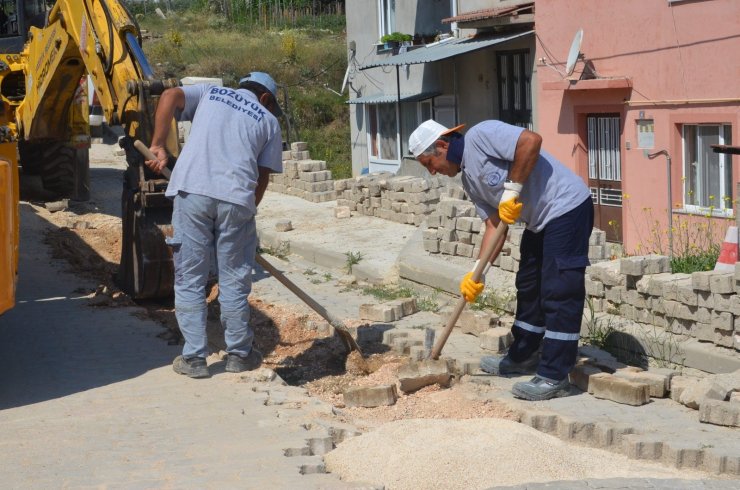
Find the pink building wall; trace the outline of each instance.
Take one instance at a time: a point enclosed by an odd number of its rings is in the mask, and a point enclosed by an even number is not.
[[[587,179],[588,159],[585,126],[586,114],[613,113],[621,116],[620,141],[623,202],[620,225],[625,250],[630,253],[650,253],[647,237],[656,232],[668,234],[668,182],[665,157],[647,158],[646,153],[666,149],[671,157],[671,181],[674,224],[683,222],[683,162],[681,124],[731,124],[732,145],[740,145],[740,0],[683,1],[669,4],[667,0],[548,0],[537,2],[535,18],[537,38],[536,69],[537,130],[544,138],[544,147]],[[579,61],[571,78],[578,79],[586,61],[591,62],[600,80],[567,81],[545,62],[562,71],[572,39],[580,27],[584,32],[581,50],[585,59]],[[637,119],[654,119],[654,147],[646,151],[637,147]],[[733,200],[740,172],[740,158],[732,156]],[[730,220],[717,218],[711,227],[722,238]]]

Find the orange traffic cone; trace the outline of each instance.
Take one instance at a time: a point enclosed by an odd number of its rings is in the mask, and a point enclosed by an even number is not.
[[[730,226],[727,231],[725,238],[722,244],[717,262],[714,268],[715,271],[726,272],[735,272],[735,263],[738,259],[738,230],[736,226]]]

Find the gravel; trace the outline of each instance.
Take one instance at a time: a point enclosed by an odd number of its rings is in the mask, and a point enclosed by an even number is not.
[[[345,441],[325,456],[327,470],[338,475],[346,482],[365,482],[384,485],[386,489],[465,489],[488,488],[495,486],[592,478],[645,477],[699,479],[709,476],[696,471],[681,470],[628,459],[624,456],[601,450],[568,444],[558,439],[516,422],[500,419],[440,420],[423,419],[410,419],[388,423],[366,434]]]

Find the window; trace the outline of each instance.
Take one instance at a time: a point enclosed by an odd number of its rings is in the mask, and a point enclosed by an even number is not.
[[[374,160],[389,160],[396,161],[398,157],[396,139],[397,128],[396,121],[396,108],[395,104],[367,104],[368,120],[368,140],[369,156]]]
[[[378,0],[379,26],[379,38],[387,34],[390,34],[395,31],[395,10],[396,0]]]
[[[516,50],[518,51],[501,52],[497,53],[498,84],[500,109],[499,120],[525,128],[532,129],[531,100],[531,64],[529,50]]]
[[[19,30],[18,17],[15,4],[15,0],[0,0],[0,37],[7,37],[16,36],[20,35]]]
[[[731,215],[733,206],[732,171],[730,155],[715,153],[710,146],[718,144],[731,145],[731,125],[706,124],[696,125],[683,125],[684,201],[686,209],[690,211],[709,212],[719,215]]]

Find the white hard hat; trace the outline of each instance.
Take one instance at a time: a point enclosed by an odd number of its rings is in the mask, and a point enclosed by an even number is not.
[[[457,131],[465,126],[464,124],[453,127],[449,129],[434,120],[430,119],[421,124],[412,133],[409,138],[409,150],[416,158],[442,136]]]

